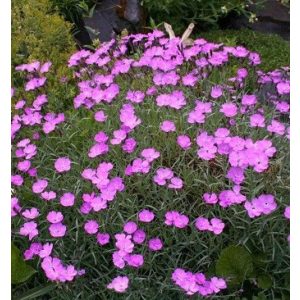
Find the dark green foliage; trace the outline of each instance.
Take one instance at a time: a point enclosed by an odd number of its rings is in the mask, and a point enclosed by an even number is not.
[[[248,4],[253,1],[243,0],[192,0],[188,1],[176,0],[163,0],[159,1],[147,0],[143,0],[142,3],[152,19],[157,23],[166,22],[171,24],[175,30],[181,32],[190,22],[194,22],[201,28],[211,29],[214,28],[218,28],[217,22],[221,17],[225,17],[228,13],[233,12],[240,14],[249,14],[246,9]],[[256,1],[256,3],[260,3],[262,1]]]
[[[30,265],[26,264],[22,257],[22,255],[19,249],[13,244],[11,246],[11,280],[12,284],[18,284],[26,281],[36,272]]]

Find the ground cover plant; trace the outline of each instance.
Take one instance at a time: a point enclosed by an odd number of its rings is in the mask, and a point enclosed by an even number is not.
[[[16,66],[17,79],[13,78],[12,97],[13,108],[12,125],[12,265],[13,292],[16,299],[145,299],[289,299],[289,68],[285,67],[269,72],[259,71],[261,60],[259,54],[240,46],[225,46],[197,38],[192,46],[184,46],[178,38],[170,39],[159,30],[146,34],[132,35],[103,44],[95,51],[81,50],[73,54],[66,63],[71,75],[60,77],[50,61],[34,61]]]

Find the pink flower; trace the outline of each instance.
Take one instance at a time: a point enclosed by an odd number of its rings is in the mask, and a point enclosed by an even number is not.
[[[284,214],[285,218],[290,219],[290,207],[289,206],[285,208]]]
[[[160,155],[160,153],[153,148],[147,148],[143,150],[142,149],[141,156],[144,158],[149,162],[151,162],[158,158]]]
[[[129,100],[134,103],[140,103],[144,100],[145,94],[144,92],[140,91],[128,91],[126,97],[127,100]]]
[[[147,223],[149,223],[153,220],[155,216],[154,213],[147,209],[145,209],[143,210],[138,213],[138,217],[139,221]]]
[[[211,230],[211,225],[208,219],[202,217],[198,217],[195,224],[196,228],[200,231],[204,231]]]
[[[21,207],[20,207],[18,198],[14,197],[12,197],[11,200],[11,217],[13,217],[17,215],[21,210]]]
[[[173,122],[169,120],[165,120],[167,121],[162,121],[164,122],[160,125],[160,129],[165,132],[172,132],[176,131],[176,128],[174,122]]]
[[[60,200],[60,204],[63,206],[68,207],[73,206],[75,202],[75,198],[74,194],[73,194],[69,192],[66,192],[68,193],[64,193],[61,197]]]
[[[38,217],[39,215],[39,210],[37,208],[33,207],[33,208],[25,210],[22,214],[25,218],[30,219],[34,219]]]
[[[53,244],[51,243],[47,243],[45,244],[44,244],[38,255],[39,255],[40,258],[44,258],[50,256],[52,252],[53,246]]]
[[[43,192],[48,185],[48,181],[44,179],[38,179],[32,186],[32,191],[37,194],[39,194]]]
[[[234,117],[237,113],[237,106],[235,104],[231,103],[226,103],[221,106],[220,112],[224,112],[222,113],[227,117]]]
[[[168,183],[168,188],[175,189],[181,189],[183,187],[183,183],[182,179],[181,179],[178,177],[175,177],[171,178],[169,185]]]
[[[245,180],[244,171],[242,168],[238,167],[231,167],[228,171],[226,177],[231,180],[236,184],[240,184]]]
[[[190,136],[185,135],[181,135],[177,137],[177,143],[182,149],[186,150],[190,148],[191,146],[191,141],[189,137]]]
[[[124,232],[126,232],[128,234],[133,234],[138,228],[137,224],[135,222],[131,221],[130,221],[126,223],[125,223],[123,228]]]
[[[242,98],[242,104],[247,106],[251,106],[256,104],[257,102],[256,96],[254,95],[244,95]]]
[[[261,128],[265,127],[265,119],[263,115],[259,114],[254,114],[250,116],[250,126],[253,127],[261,127]]]
[[[146,235],[146,233],[141,229],[139,229],[135,231],[133,235],[133,241],[137,244],[141,244],[145,241]]]
[[[98,122],[105,122],[107,118],[107,117],[104,112],[105,111],[99,110],[101,111],[97,111],[94,115],[94,119]]]
[[[24,180],[22,176],[20,175],[12,175],[11,178],[11,183],[16,186],[21,186],[23,184]]]
[[[208,204],[216,204],[218,202],[218,198],[216,194],[215,193],[209,194],[210,193],[205,193],[203,196],[203,201]]]
[[[279,135],[284,135],[285,131],[285,127],[282,123],[278,122],[280,121],[272,120],[271,124],[267,126],[267,130],[272,133],[275,133]]]
[[[108,290],[109,289],[112,289],[117,292],[120,293],[122,293],[126,291],[128,287],[129,282],[129,278],[126,276],[118,276],[112,280],[112,282],[107,285]]]
[[[149,243],[149,249],[152,251],[158,251],[162,249],[163,248],[163,244],[161,240],[162,239],[157,238],[153,238],[151,239],[150,239],[148,243]]]
[[[66,226],[61,223],[54,223],[49,226],[49,231],[51,236],[54,237],[63,237],[65,235],[66,231]]]
[[[26,172],[30,169],[31,165],[31,162],[28,160],[23,160],[25,161],[20,161],[17,166],[18,170],[23,171],[21,172]]]
[[[85,232],[89,234],[94,234],[98,232],[99,226],[97,222],[93,220],[90,220],[85,223],[84,228]]]
[[[63,214],[60,212],[54,211],[50,211],[47,215],[47,219],[49,222],[53,224],[62,222],[64,217],[63,218]]]
[[[56,198],[56,193],[53,191],[48,191],[50,192],[44,191],[46,192],[41,193],[41,197],[45,200],[48,201],[52,200]]]
[[[97,241],[99,245],[103,246],[109,243],[110,237],[108,233],[98,233],[97,236]]]
[[[71,168],[71,162],[69,158],[67,157],[60,157],[62,158],[58,158],[55,162],[55,167],[56,171],[60,173],[69,171]]]
[[[137,144],[135,139],[133,138],[127,138],[124,142],[124,144],[122,146],[123,151],[125,151],[127,153],[132,153],[135,149]]]
[[[38,235],[37,223],[33,221],[29,221],[31,222],[24,223],[22,227],[20,229],[20,234],[24,236],[28,236],[29,238],[29,240],[31,240],[36,236]]]
[[[116,234],[115,237],[117,241],[116,244],[115,244],[121,254],[124,254],[124,256],[129,253],[132,253],[134,248],[134,245],[131,240],[131,236],[130,235],[126,235],[123,233],[121,234]]]
[[[176,211],[170,211],[165,214],[165,224],[169,226],[173,226],[172,225],[178,228],[184,228],[188,225],[189,221],[189,218],[186,216]]]
[[[212,87],[211,92],[210,94],[212,98],[216,99],[222,96],[223,93],[221,87],[217,86],[213,86],[215,87]]]
[[[290,92],[290,84],[291,83],[287,82],[281,81],[283,82],[279,82],[276,87],[279,94],[282,95],[289,94]]]
[[[222,222],[223,221],[217,218],[212,218],[210,221],[211,225],[211,229],[210,229],[214,234],[219,235],[221,233],[222,233],[223,230],[225,226],[226,225]]]
[[[141,267],[144,263],[144,259],[143,255],[139,254],[127,254],[124,258],[128,265],[132,267],[137,268]]]

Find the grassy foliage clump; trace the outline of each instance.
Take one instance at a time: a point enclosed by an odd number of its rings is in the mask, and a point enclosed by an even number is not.
[[[289,68],[283,68],[267,73],[259,71],[260,56],[242,47],[228,47],[198,39],[190,46],[183,46],[177,38],[170,40],[159,30],[146,34],[133,35],[103,44],[94,52],[84,50],[74,53],[68,61],[70,74],[65,78],[58,77],[56,66],[47,67],[44,62],[19,66],[19,77],[13,88],[14,111],[12,125],[12,180],[13,188],[12,211],[12,240],[27,260],[25,269],[33,267],[36,271],[27,282],[14,286],[13,293],[18,300],[31,293],[49,299],[186,299],[188,294],[193,294],[192,299],[201,299],[206,292],[210,299],[288,299],[289,293],[289,207]],[[154,248],[149,241],[158,237],[163,245]],[[106,244],[104,237],[98,234],[108,234],[110,238]],[[122,279],[129,280],[129,284],[120,285]],[[53,217],[53,211],[62,214]],[[135,236],[137,226],[140,236]]]

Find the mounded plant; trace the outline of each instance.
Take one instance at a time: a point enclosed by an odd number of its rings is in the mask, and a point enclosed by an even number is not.
[[[289,84],[289,68],[285,67],[266,73],[259,70],[261,60],[259,54],[240,46],[225,46],[197,38],[192,46],[183,46],[178,38],[169,39],[161,32],[156,30],[148,34],[132,35],[104,43],[96,51],[82,50],[72,54],[67,63],[71,75],[63,77],[57,76],[56,67],[47,60],[31,62],[16,66],[19,77],[12,89],[13,108],[12,125],[12,237],[14,244],[23,254],[22,266],[32,272],[25,283],[14,286],[14,295],[19,298],[30,293],[48,294],[54,299],[186,299],[188,294],[197,299],[208,298],[237,299],[250,297],[286,299],[289,293]]]

